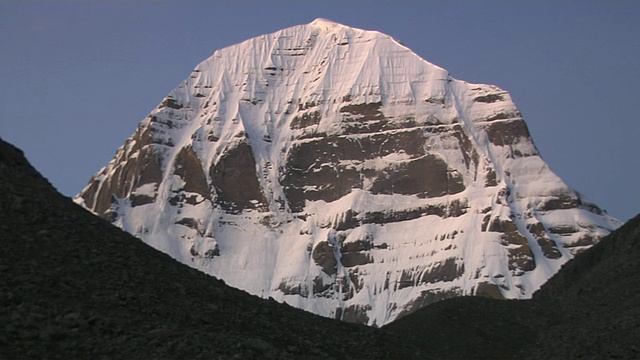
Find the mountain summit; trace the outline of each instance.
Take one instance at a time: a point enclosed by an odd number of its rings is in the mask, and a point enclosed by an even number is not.
[[[380,326],[438,300],[463,295],[481,295],[499,298],[527,298],[571,258],[619,226],[619,222],[562,182],[541,159],[518,109],[507,92],[490,85],[471,84],[452,78],[447,71],[426,61],[385,34],[352,28],[320,18],[309,24],[291,27],[219,50],[203,62],[145,118],[108,164],[102,168],[76,198],[78,203],[175,258],[253,294],[273,298],[327,317]]]

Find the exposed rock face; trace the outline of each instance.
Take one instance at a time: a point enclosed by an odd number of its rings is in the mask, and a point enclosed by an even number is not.
[[[483,294],[494,297],[526,298],[575,254],[615,229],[620,224],[567,186],[543,163],[530,137],[527,127],[508,93],[494,86],[470,84],[452,78],[445,70],[427,62],[386,35],[320,20],[257,37],[218,51],[202,63],[140,125],[135,134],[118,151],[114,159],[93,178],[76,201],[174,257],[252,293],[272,297],[325,316],[380,326],[433,301],[466,294]]]
[[[235,212],[247,209],[253,209],[259,206],[264,207],[267,202],[259,184],[254,157],[250,145],[243,141],[228,149],[217,163],[212,166],[210,172],[210,178],[215,187],[218,202],[224,210]]]

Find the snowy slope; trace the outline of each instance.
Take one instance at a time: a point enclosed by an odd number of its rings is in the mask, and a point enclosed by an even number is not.
[[[426,61],[385,34],[352,28],[320,18],[309,24],[292,27],[216,51],[202,63],[145,118],[109,164],[99,171],[75,200],[157,248],[236,287],[261,296],[274,298],[321,315],[380,326],[439,299],[469,294],[511,298],[527,298],[568,260],[620,225],[617,221],[563,183],[540,158],[519,112],[508,93],[494,86],[471,84],[452,78],[447,71]]]

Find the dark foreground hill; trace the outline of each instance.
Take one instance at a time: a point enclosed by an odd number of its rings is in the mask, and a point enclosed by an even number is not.
[[[28,164],[21,151],[0,140],[0,359],[234,359],[414,358],[417,353],[399,339],[380,330],[326,319],[271,301],[263,300],[227,286],[222,282],[177,262],[103,220],[92,215],[61,195]]]
[[[639,215],[567,264],[535,294],[533,300],[521,301],[504,301],[471,297],[452,299],[433,304],[393,323],[383,328],[406,338],[429,352],[434,358],[453,359],[640,359],[640,219]]]
[[[640,359],[640,215],[569,263],[529,301],[504,301],[481,298],[455,298],[436,303],[403,318],[379,330],[326,319],[271,301],[263,300],[227,286],[222,282],[179,263],[79,207],[61,195],[31,167],[18,149],[0,140],[0,359],[314,359],[412,359]]]
[[[562,270],[547,283],[534,296],[533,302],[542,304],[548,309],[554,308],[562,314],[556,319],[554,327],[541,332],[538,342],[545,346],[533,347],[530,352],[532,358],[583,358],[640,359],[640,214],[592,248],[565,265]]]

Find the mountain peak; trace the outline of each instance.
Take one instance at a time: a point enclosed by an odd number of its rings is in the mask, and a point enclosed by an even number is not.
[[[328,19],[322,18],[318,18],[314,20],[308,25],[316,26],[333,28],[336,27],[346,27],[345,25],[338,23]]]
[[[520,113],[507,92],[491,85],[471,84],[450,78],[445,70],[431,64],[384,34],[350,28],[322,18],[306,26],[299,26],[260,36],[215,52],[141,122],[137,130],[118,151],[114,160],[94,176],[76,201],[174,257],[249,292],[276,299],[330,317],[380,326],[427,304],[452,296],[485,294],[496,297],[527,298],[565,262],[620,224],[564,184],[541,159]]]

